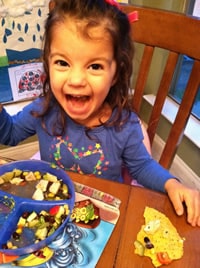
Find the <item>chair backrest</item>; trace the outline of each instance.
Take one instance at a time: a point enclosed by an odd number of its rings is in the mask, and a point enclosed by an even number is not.
[[[183,135],[184,130],[188,121],[197,92],[200,85],[200,20],[196,18],[182,14],[155,9],[130,5],[121,5],[122,10],[128,13],[134,11],[138,11],[139,20],[132,24],[132,32],[131,32],[134,42],[144,44],[144,49],[137,76],[132,103],[134,110],[140,114],[140,110],[143,97],[153,55],[156,48],[166,49],[169,52],[165,67],[158,88],[154,105],[152,109],[149,121],[147,124],[147,130],[151,143],[151,145],[155,136],[164,103],[168,94],[173,78],[178,61],[180,55],[186,55],[194,59],[194,64],[185,91],[182,101],[180,105],[174,122],[172,126],[159,161],[165,168],[169,168],[172,162]]]

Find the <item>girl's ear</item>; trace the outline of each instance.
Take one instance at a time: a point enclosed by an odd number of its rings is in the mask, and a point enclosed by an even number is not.
[[[55,0],[50,0],[49,5],[49,11],[51,12],[54,8],[56,4]]]
[[[116,84],[117,79],[117,75],[116,73],[111,84],[111,86],[114,86],[115,82]]]

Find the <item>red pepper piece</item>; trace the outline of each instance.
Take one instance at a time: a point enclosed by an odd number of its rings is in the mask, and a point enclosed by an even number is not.
[[[49,210],[49,214],[53,216],[57,214],[59,210],[60,206],[57,205],[53,207]]]
[[[168,264],[172,262],[172,261],[168,255],[168,253],[166,252],[160,252],[156,254],[157,256],[158,261],[162,264]]]

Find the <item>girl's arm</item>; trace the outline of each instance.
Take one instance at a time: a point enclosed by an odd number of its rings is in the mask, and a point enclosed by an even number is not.
[[[142,133],[144,137],[143,142],[147,150],[150,155],[152,154],[151,150],[151,146],[148,134],[146,129],[142,122],[140,121],[142,132]]]
[[[4,105],[0,104],[0,143],[6,145],[14,146],[18,144],[18,143],[35,134],[36,120],[30,113],[30,112],[33,108],[32,103],[23,108],[23,110],[19,111],[14,115],[10,115],[3,106]]]

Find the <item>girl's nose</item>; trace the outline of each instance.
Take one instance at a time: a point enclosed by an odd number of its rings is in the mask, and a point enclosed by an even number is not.
[[[84,71],[80,69],[76,68],[72,68],[69,70],[68,77],[68,81],[67,79],[68,85],[72,86],[76,86],[76,87],[80,86],[84,86],[86,83],[86,75]]]

